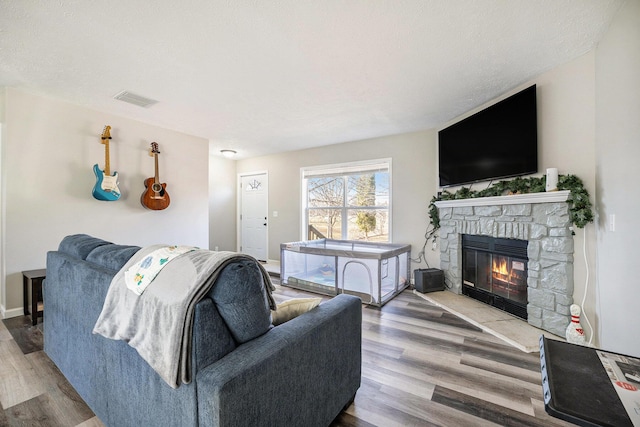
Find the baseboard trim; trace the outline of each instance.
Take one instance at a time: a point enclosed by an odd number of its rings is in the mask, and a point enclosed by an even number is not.
[[[6,310],[4,306],[0,306],[0,314],[2,319],[6,319],[10,318],[17,317],[24,315],[24,309],[22,308],[17,308],[9,310]]]

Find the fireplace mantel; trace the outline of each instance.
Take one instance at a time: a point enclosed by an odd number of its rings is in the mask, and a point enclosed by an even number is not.
[[[567,201],[570,191],[564,190],[562,191],[545,192],[535,193],[521,194],[502,196],[483,197],[451,200],[445,200],[434,202],[438,208],[455,207],[480,206],[492,206],[518,204],[551,203]]]

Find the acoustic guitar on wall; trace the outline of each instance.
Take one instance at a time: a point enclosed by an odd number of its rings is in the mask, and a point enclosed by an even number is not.
[[[144,183],[146,189],[141,196],[141,202],[144,207],[153,210],[162,210],[167,208],[170,203],[170,199],[169,195],[166,191],[166,183],[161,183],[159,178],[158,155],[160,152],[158,148],[158,144],[152,141],[151,146],[150,155],[154,156],[155,168],[155,176],[146,179]]]
[[[114,201],[119,199],[121,195],[118,185],[118,173],[114,172],[111,176],[110,165],[110,160],[109,145],[111,138],[110,131],[111,127],[108,125],[104,127],[101,137],[101,143],[105,145],[105,167],[102,171],[96,163],[93,167],[93,169],[96,176],[96,181],[92,193],[94,198],[103,201]]]

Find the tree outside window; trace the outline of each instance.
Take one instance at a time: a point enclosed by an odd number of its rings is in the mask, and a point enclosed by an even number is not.
[[[327,238],[336,239],[341,239],[341,208],[344,203],[344,180],[340,177],[321,177],[309,179],[307,186],[309,213],[309,219],[308,224],[313,226]]]

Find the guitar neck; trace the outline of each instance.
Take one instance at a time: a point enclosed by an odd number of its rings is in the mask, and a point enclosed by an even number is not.
[[[154,182],[156,183],[160,183],[159,174],[158,158],[158,154],[156,153],[154,153],[155,171]]]
[[[104,171],[106,175],[110,175],[110,159],[109,144],[109,140],[108,138],[104,138],[105,150],[105,167]]]

